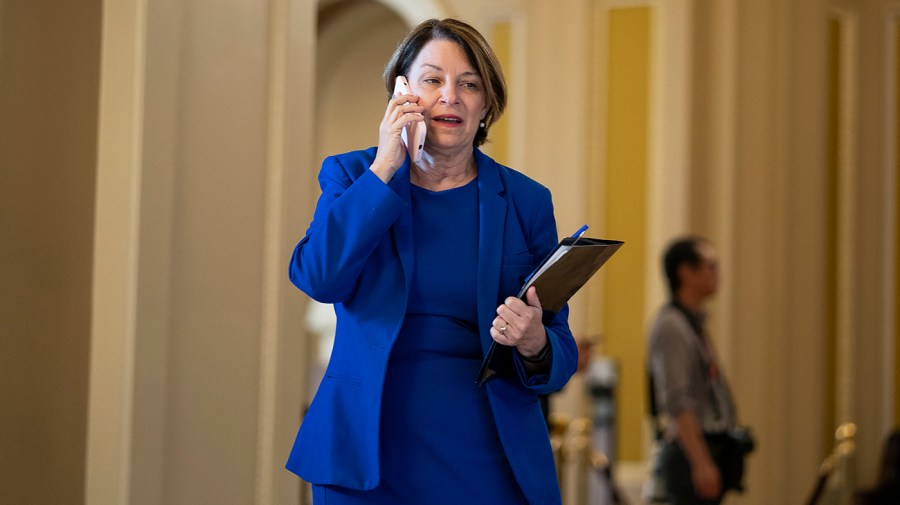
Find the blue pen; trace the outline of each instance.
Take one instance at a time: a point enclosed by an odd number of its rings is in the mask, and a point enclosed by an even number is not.
[[[576,231],[571,237],[572,238],[576,239],[581,237],[588,228],[588,224],[585,224]]]
[[[578,229],[570,238],[574,239],[571,244],[567,245],[570,247],[575,245],[580,237],[581,237],[588,228],[587,223]],[[531,278],[537,271],[537,269],[524,279],[523,284],[527,285]],[[548,256],[548,259],[556,250],[555,248]],[[541,264],[548,260],[546,257]]]

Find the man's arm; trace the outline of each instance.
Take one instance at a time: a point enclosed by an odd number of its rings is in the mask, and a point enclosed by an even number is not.
[[[721,475],[712,459],[707,445],[703,437],[697,417],[692,411],[684,410],[674,420],[676,427],[676,438],[678,443],[690,464],[692,481],[696,494],[704,498],[718,498],[722,492]]]

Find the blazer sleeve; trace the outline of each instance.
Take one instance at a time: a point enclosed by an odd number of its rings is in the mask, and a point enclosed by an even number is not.
[[[514,353],[514,365],[523,385],[539,394],[548,394],[559,390],[566,384],[577,368],[577,347],[568,323],[569,308],[567,304],[556,314],[545,312],[544,324],[551,350],[551,359],[550,368],[547,374],[528,375],[518,354]],[[536,209],[533,225],[527,234],[530,250],[534,251],[535,260],[539,263],[557,244],[557,231],[552,202],[549,190],[544,189],[545,195]]]
[[[324,161],[318,179],[321,190],[312,222],[303,238],[295,248],[289,264],[289,276],[292,283],[312,298],[323,303],[345,302],[353,296],[366,263],[381,241],[389,239],[389,229],[408,205],[387,185],[368,169],[368,161],[361,152],[329,157]]]

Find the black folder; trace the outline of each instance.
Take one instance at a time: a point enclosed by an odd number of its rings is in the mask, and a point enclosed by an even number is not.
[[[555,316],[569,300],[600,268],[623,245],[622,241],[573,236],[564,238],[525,281],[517,297],[524,300],[526,292],[531,286],[535,286],[544,312],[543,319],[545,324]],[[492,378],[512,371],[512,347],[500,345],[493,341],[476,377],[476,383],[480,386]]]

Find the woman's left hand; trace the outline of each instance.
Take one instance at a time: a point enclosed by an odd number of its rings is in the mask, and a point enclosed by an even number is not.
[[[494,320],[490,332],[493,340],[502,345],[515,346],[520,354],[526,357],[533,357],[539,354],[547,343],[547,333],[542,321],[543,310],[534,285],[526,291],[526,301],[513,297],[509,297],[497,309],[497,316]]]

